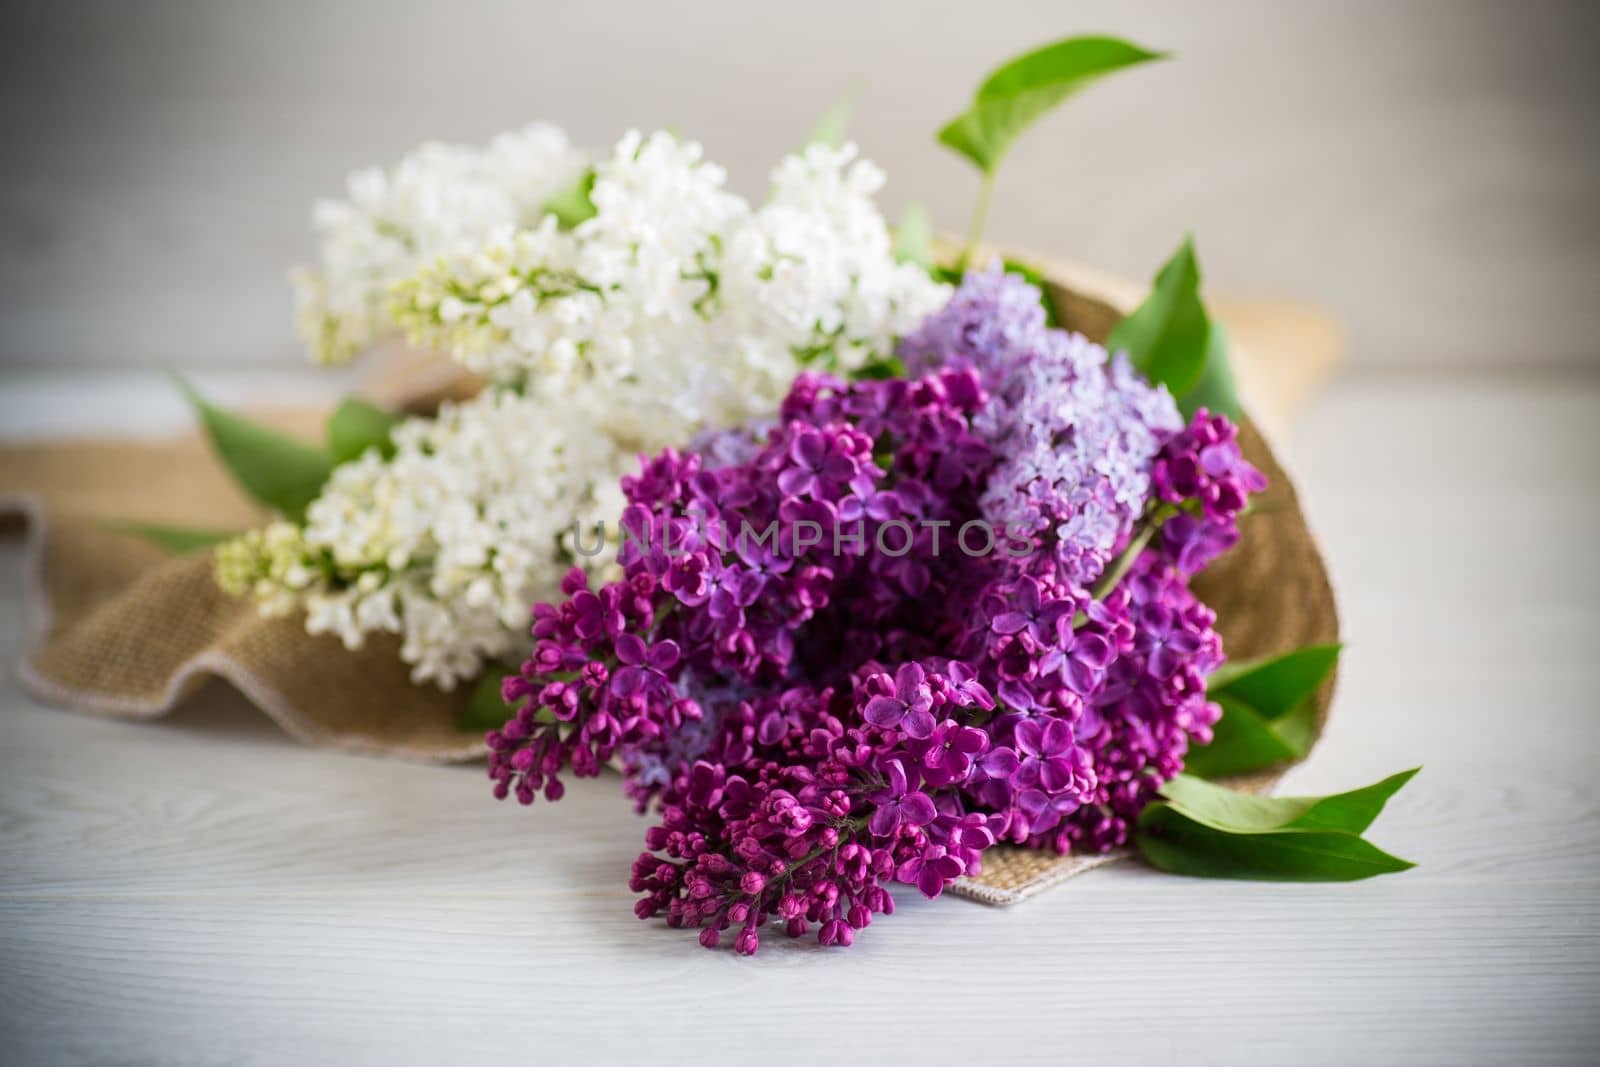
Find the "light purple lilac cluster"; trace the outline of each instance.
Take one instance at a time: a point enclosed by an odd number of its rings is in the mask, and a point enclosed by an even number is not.
[[[850,384],[818,374],[797,379],[774,424],[704,436],[688,451],[665,450],[627,479],[621,580],[590,590],[581,571],[568,576],[564,602],[534,608],[535,653],[503,691],[518,712],[487,740],[497,796],[560,798],[563,772],[585,776],[618,759],[640,809],[659,813],[631,875],[639,916],[699,930],[701,944],[754,952],[766,923],[844,945],[876,915],[893,912],[889,883],[909,883],[931,897],[980,866],[984,849],[1000,840],[1065,851],[1114,848],[1156,788],[1180,770],[1189,743],[1205,743],[1220,711],[1205,699],[1204,679],[1224,658],[1212,613],[1190,593],[1187,577],[1232,542],[1237,515],[1264,480],[1239,454],[1233,425],[1202,411],[1185,427],[1167,395],[1083,338],[1046,327],[1037,289],[993,270],[970,274],[949,305],[902,345],[912,377]]]
[[[1120,353],[1114,357],[1081,335],[1048,328],[1038,289],[996,265],[969,275],[948,305],[903,342],[899,352],[909,368],[952,366],[974,368],[993,399],[974,422],[997,456],[980,501],[985,517],[997,526],[1013,525],[1053,545],[1066,580],[1086,587],[1099,576],[1133,521],[1142,513],[1150,490],[1151,464],[1163,441],[1184,425],[1167,390],[1149,387]]]

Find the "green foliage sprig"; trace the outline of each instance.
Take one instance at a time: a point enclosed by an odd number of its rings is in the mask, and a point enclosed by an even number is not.
[[[939,142],[970,160],[982,172],[982,183],[962,262],[965,267],[982,235],[998,166],[1018,136],[1073,95],[1110,73],[1167,57],[1167,53],[1154,52],[1123,40],[1102,35],[1068,38],[1025,53],[995,69],[979,86],[969,109],[945,125],[938,133]]]

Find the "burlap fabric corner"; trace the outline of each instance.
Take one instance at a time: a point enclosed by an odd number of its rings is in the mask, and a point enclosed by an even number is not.
[[[21,684],[42,702],[69,710],[128,719],[156,718],[169,712],[211,677],[225,679],[290,734],[310,744],[429,762],[462,762],[483,756],[481,735],[454,727],[466,697],[412,685],[393,640],[375,640],[352,652],[331,636],[308,636],[299,618],[263,619],[250,604],[224,596],[213,583],[209,553],[174,557],[110,525],[107,520],[130,519],[240,529],[264,518],[233,486],[197,435],[156,442],[88,440],[0,446],[0,521],[24,539],[25,594],[30,643],[16,671]],[[1242,525],[1242,542],[1196,581],[1196,590],[1215,610],[1229,656],[1253,657],[1338,638],[1338,620],[1326,570],[1298,503],[1294,486],[1253,421],[1246,420],[1241,437],[1246,456],[1271,478],[1271,487]],[[983,872],[958,882],[954,892],[989,904],[1011,904],[1120,855],[1068,857],[1004,846],[986,852]],[[1130,289],[1086,280],[1077,268],[1051,267],[1052,291],[1069,327],[1098,340],[1118,321]],[[389,403],[423,410],[462,386],[412,367],[376,391]],[[285,428],[315,435],[321,412],[283,412],[270,418]],[[1320,728],[1332,699],[1332,679],[1316,696]],[[1263,774],[1238,785],[1268,789],[1279,774]]]

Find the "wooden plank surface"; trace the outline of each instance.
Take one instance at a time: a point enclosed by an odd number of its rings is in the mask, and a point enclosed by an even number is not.
[[[1127,864],[1096,872],[1011,910],[910,897],[844,953],[773,938],[754,961],[700,950],[687,935],[634,920],[624,882],[643,829],[610,781],[580,783],[557,808],[528,812],[492,802],[478,769],[420,767],[308,750],[285,738],[230,692],[208,691],[170,722],[132,726],[40,709],[8,682],[0,689],[0,1057],[14,1063],[569,1062],[1066,1062],[1532,1064],[1593,1062],[1600,1031],[1600,794],[1593,768],[1600,735],[1600,570],[1590,564],[1600,512],[1593,462],[1600,453],[1600,381],[1431,380],[1379,375],[1342,381],[1310,408],[1288,444],[1339,587],[1350,643],[1329,733],[1313,759],[1287,780],[1290,791],[1329,791],[1420,763],[1426,768],[1374,828],[1378,843],[1422,864],[1408,874],[1345,886],[1289,886],[1180,880]],[[0,650],[9,660],[22,644],[16,547],[0,548]],[[0,392],[0,423],[25,430],[48,385],[11,379]],[[90,392],[79,410],[114,414],[119,405]]]

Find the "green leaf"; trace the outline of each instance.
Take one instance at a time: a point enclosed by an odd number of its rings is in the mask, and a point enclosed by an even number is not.
[[[1142,856],[1155,868],[1172,873],[1197,877],[1306,882],[1351,881],[1410,869],[1414,864],[1387,853],[1358,836],[1338,832],[1314,831],[1245,835],[1217,831],[1180,814],[1169,805],[1158,802],[1147,805],[1139,820],[1135,841]]]
[[[1061,40],[1035,49],[1004,64],[991,73],[977,90],[976,100],[980,102],[994,101],[1046,88],[1076,92],[1097,78],[1124,68],[1150,61],[1170,58],[1172,53],[1151,51],[1122,39],[1101,35],[1086,35]]]
[[[331,474],[332,462],[323,451],[209,403],[184,380],[174,376],[178,387],[199,416],[212,447],[238,483],[256,501],[297,521]]]
[[[1420,766],[1390,776],[1370,786],[1318,799],[1309,809],[1295,819],[1293,826],[1297,829],[1330,831],[1357,834],[1365,832],[1381,813],[1389,800],[1421,770]]]
[[[109,528],[142,538],[173,554],[185,554],[214,546],[238,536],[237,532],[152,523],[133,520],[113,520],[104,524]]]
[[[1107,338],[1107,349],[1126,351],[1134,367],[1153,383],[1166,385],[1174,397],[1182,397],[1199,380],[1211,339],[1211,323],[1198,293],[1201,279],[1191,237],[1186,236],[1179,248],[1161,268],[1145,301],[1111,330]]]
[[[843,144],[853,109],[853,98],[847,95],[834,104],[820,119],[807,138],[807,145],[820,144],[835,148]]]
[[[1419,768],[1397,774],[1367,787],[1324,797],[1259,797],[1232,791],[1183,773],[1161,787],[1162,800],[1148,805],[1139,818],[1135,841],[1142,855],[1158,869],[1192,876],[1297,881],[1353,880],[1407,869],[1414,864],[1382,851],[1360,837],[1383,809],[1388,800],[1416,774]]]
[[[1262,797],[1239,792],[1181,773],[1159,790],[1172,809],[1197,823],[1219,831],[1236,834],[1268,834],[1286,831],[1311,830],[1358,834],[1366,829],[1382,810],[1388,799],[1411,779],[1421,768],[1413,768],[1361,789],[1322,797]]]
[[[1269,718],[1277,718],[1313,695],[1337,664],[1342,648],[1338,643],[1305,646],[1277,656],[1225,663],[1209,676],[1207,683],[1208,696],[1226,695],[1250,705]]]
[[[357,459],[370,448],[378,448],[385,459],[391,458],[395,451],[390,435],[394,426],[402,420],[399,416],[358,398],[347,396],[329,418],[326,429],[327,449],[336,465]]]
[[[1218,702],[1223,711],[1210,744],[1192,748],[1185,760],[1187,772],[1206,778],[1228,777],[1303,758],[1309,751],[1317,730],[1314,694],[1336,665],[1342,646],[1327,644],[1304,647],[1276,657],[1226,663],[1208,678],[1208,696]]]
[[[1107,349],[1126,351],[1134,367],[1153,383],[1165,385],[1188,416],[1202,405],[1236,420],[1240,411],[1228,358],[1225,332],[1210,317],[1200,297],[1201,275],[1191,236],[1186,236],[1179,248],[1160,270],[1145,301],[1112,329],[1107,338]]]
[[[893,252],[896,261],[915,264],[932,274],[935,269],[932,251],[933,235],[931,222],[925,209],[919,204],[913,203],[907,207],[896,230]]]
[[[1213,697],[1222,707],[1223,715],[1214,728],[1212,741],[1208,745],[1190,747],[1185,759],[1185,772],[1204,778],[1219,778],[1248,773],[1266,767],[1299,759],[1309,750],[1309,744],[1298,736],[1291,738],[1280,734],[1277,723],[1266,719],[1248,705],[1225,697]]]
[[[1047,325],[1053,328],[1059,328],[1063,323],[1062,315],[1052,293],[1050,285],[1042,273],[1030,265],[1014,259],[1002,259],[1002,268],[1005,272],[1020,276],[1039,290],[1041,303],[1045,311]]]
[[[1107,74],[1167,56],[1116,38],[1089,36],[1065,39],[1024,54],[993,71],[978,90],[969,110],[946,125],[937,135],[940,142],[971,160],[986,174],[992,174],[1010,146],[1023,131],[1068,98]]]
[[[1237,386],[1231,367],[1226,332],[1220,322],[1212,321],[1206,343],[1204,360],[1199,377],[1190,390],[1179,399],[1180,410],[1186,418],[1192,417],[1196,411],[1203,407],[1213,414],[1223,414],[1237,423],[1243,411],[1237,394]]]
[[[571,185],[551,197],[541,206],[544,212],[555,216],[561,228],[570,230],[597,214],[597,210],[590,197],[596,180],[596,172],[590,168]]]

